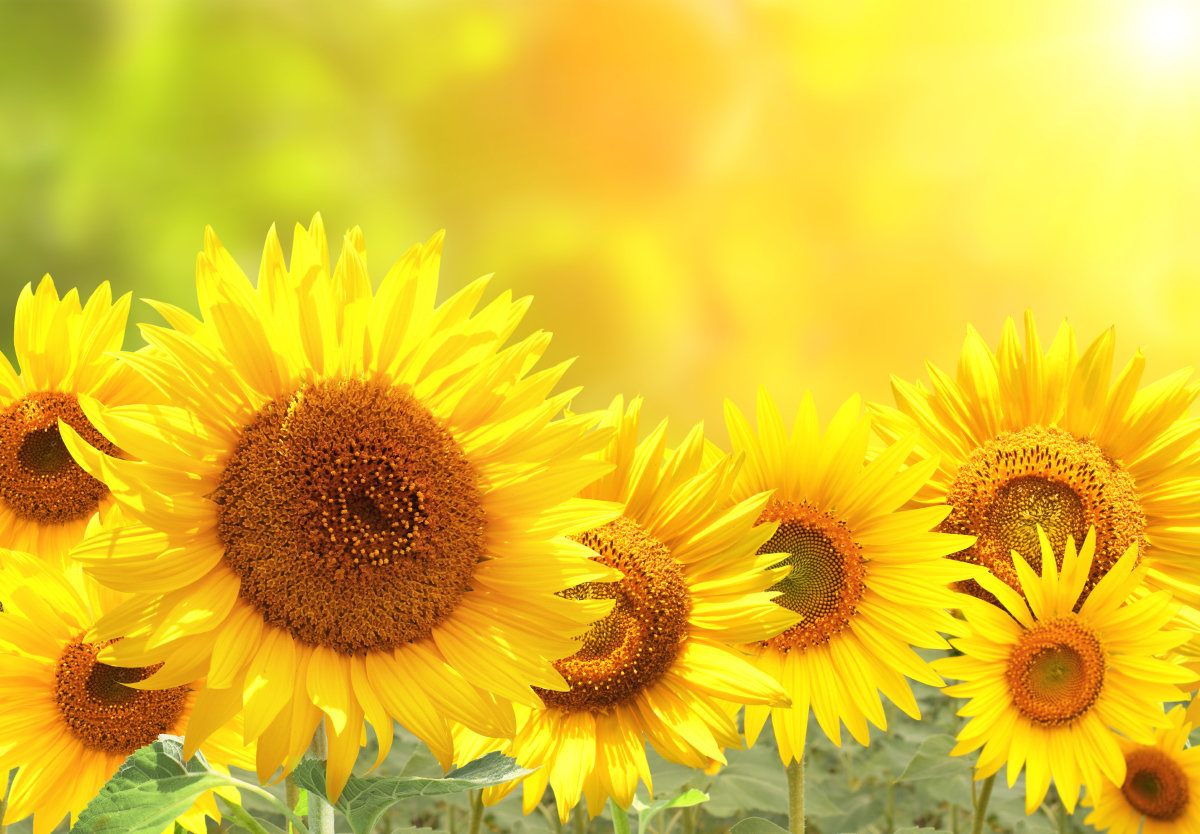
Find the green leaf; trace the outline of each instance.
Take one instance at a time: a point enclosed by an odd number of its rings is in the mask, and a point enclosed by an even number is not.
[[[952,833],[941,829],[936,829],[924,827],[907,827],[894,830],[893,834],[950,834]]]
[[[672,799],[652,801],[648,806],[635,796],[633,803],[633,809],[637,812],[639,820],[639,834],[645,834],[651,820],[661,812],[670,808],[693,806],[708,801],[709,796],[701,790],[692,789]]]
[[[182,756],[182,739],[172,736],[162,736],[157,740],[135,752],[127,759],[80,815],[71,830],[72,834],[91,834],[95,832],[122,832],[126,834],[160,834],[166,828],[172,828],[176,818],[189,809],[198,797],[209,790],[235,784],[232,779],[208,769],[207,764],[199,755],[186,762]]]
[[[730,828],[730,834],[788,834],[787,830],[766,819],[757,817],[752,817],[741,820]]]
[[[950,752],[956,744],[955,737],[944,734],[937,734],[924,739],[918,747],[917,751],[900,776],[898,781],[913,781],[927,779],[946,779],[958,776],[970,770],[970,764],[964,757],[951,757]]]
[[[534,771],[517,766],[515,760],[495,752],[437,778],[411,777],[350,777],[335,807],[345,816],[355,834],[368,834],[387,809],[400,800],[410,797],[440,795],[480,789],[505,783],[525,776]],[[325,761],[306,759],[293,772],[293,780],[301,787],[325,796]]]

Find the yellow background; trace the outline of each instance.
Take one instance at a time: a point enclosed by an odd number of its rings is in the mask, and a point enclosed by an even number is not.
[[[1065,315],[1085,342],[1115,323],[1120,361],[1142,345],[1154,378],[1195,362],[1200,324],[1200,58],[1200,16],[1194,2],[730,2],[659,0],[365,2],[322,6],[270,0],[212,3],[126,0],[112,3],[8,2],[0,5],[0,286],[6,329],[19,287],[49,271],[61,287],[111,281],[117,291],[174,301],[195,310],[191,277],[204,226],[209,223],[252,276],[267,228],[277,222],[287,249],[293,224],[320,209],[334,240],[354,223],[363,226],[375,280],[406,247],[445,227],[444,294],[490,271],[495,287],[536,296],[525,325],[554,331],[552,358],[579,357],[567,381],[586,386],[577,408],[601,407],[616,393],[647,396],[647,413],[721,430],[721,401],[727,396],[748,408],[761,382],[791,411],[809,388],[826,416],[850,393],[890,401],[887,376],[922,377],[925,358],[952,370],[968,322],[995,345],[1004,317],[1032,308],[1047,340]],[[135,303],[134,321],[153,318],[149,308]]]

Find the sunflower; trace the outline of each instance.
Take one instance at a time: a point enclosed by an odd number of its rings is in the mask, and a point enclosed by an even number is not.
[[[914,719],[920,713],[905,676],[936,686],[943,680],[911,649],[947,647],[939,632],[958,632],[959,626],[946,609],[959,607],[951,583],[971,575],[972,566],[943,558],[970,543],[962,536],[930,532],[949,512],[945,507],[899,510],[925,482],[936,465],[931,460],[906,468],[902,464],[917,442],[915,433],[879,453],[869,465],[864,463],[871,428],[857,397],[847,400],[821,435],[812,397],[805,395],[790,437],[769,394],[760,388],[757,406],[758,434],[735,405],[726,401],[726,420],[734,452],[747,460],[733,488],[738,501],[768,489],[774,491],[758,520],[778,524],[777,530],[758,552],[785,554],[774,566],[791,571],[769,589],[778,593],[774,603],[795,613],[801,620],[783,633],[746,647],[757,656],[757,666],[780,682],[793,701],[791,710],[747,704],[744,724],[748,742],[754,744],[769,714],[784,764],[803,756],[810,706],[827,736],[840,746],[841,721],[860,744],[869,743],[868,722],[887,728],[878,689]]]
[[[96,658],[104,644],[88,640],[86,634],[98,617],[116,603],[119,596],[86,579],[75,565],[59,571],[24,553],[0,550],[0,591],[5,605],[0,620],[0,688],[4,693],[5,714],[0,726],[0,774],[16,769],[3,822],[10,823],[33,814],[33,834],[49,833],[67,815],[74,819],[132,752],[155,740],[159,734],[182,734],[188,723],[199,681],[163,690],[130,688],[149,677],[154,669],[110,667]],[[229,764],[251,768],[254,754],[241,745],[240,721],[215,731],[202,749],[212,767],[227,774]],[[205,816],[221,819],[213,795],[208,792],[177,821],[189,830],[201,834],[206,830]],[[236,802],[238,792],[225,790],[221,794]]]
[[[616,600],[613,610],[578,639],[575,654],[554,663],[570,687],[565,691],[540,690],[545,709],[518,708],[517,734],[508,751],[522,766],[539,768],[523,781],[525,813],[532,811],[550,784],[563,822],[583,793],[590,817],[598,815],[609,798],[629,808],[639,780],[652,787],[645,751],[646,741],[666,760],[700,769],[725,760],[722,748],[742,745],[725,701],[776,705],[787,701],[781,688],[727,644],[766,639],[793,624],[797,615],[772,603],[768,587],[786,572],[770,568],[779,555],[755,556],[774,531],[774,525],[753,526],[769,497],[764,493],[736,502],[729,498],[740,464],[727,456],[714,466],[703,465],[705,441],[698,425],[674,451],[667,452],[665,420],[639,445],[640,399],[627,406],[617,397],[603,419],[617,434],[602,458],[616,469],[580,494],[585,497],[618,502],[625,507],[621,517],[577,534],[574,539],[590,551],[595,561],[624,574],[618,581],[582,583],[562,593],[569,598]],[[457,756],[464,761],[507,744],[459,732]],[[486,801],[494,802],[512,788],[507,786],[485,792]]]
[[[1166,834],[1182,831],[1200,831],[1200,747],[1185,747],[1192,725],[1186,710],[1180,705],[1169,712],[1170,726],[1157,730],[1152,744],[1140,745],[1118,738],[1126,764],[1125,780],[1120,784],[1102,783],[1091,790],[1083,803],[1095,808],[1084,821],[1098,830],[1108,831],[1112,834]]]
[[[1116,732],[1136,744],[1152,744],[1154,728],[1168,725],[1161,703],[1186,697],[1175,684],[1191,680],[1191,672],[1157,657],[1185,641],[1187,633],[1162,629],[1179,608],[1165,589],[1125,602],[1143,580],[1147,567],[1137,565],[1138,548],[1132,543],[1080,604],[1092,571],[1097,535],[1090,530],[1078,554],[1070,537],[1064,547],[1061,571],[1056,567],[1051,538],[1041,533],[1041,576],[1017,553],[1013,557],[1019,588],[1014,590],[992,575],[982,575],[978,582],[998,600],[1002,608],[980,599],[965,596],[963,612],[972,635],[950,641],[962,655],[935,660],[935,668],[945,676],[963,681],[944,689],[949,695],[971,699],[958,713],[972,717],[959,734],[953,756],[984,747],[976,766],[976,779],[989,777],[1006,763],[1009,787],[1025,766],[1027,814],[1042,802],[1052,779],[1067,810],[1073,813],[1081,784],[1095,791],[1107,780],[1122,785],[1126,777],[1126,761]]]
[[[1037,568],[1040,555],[1037,527],[1044,529],[1059,560],[1068,537],[1080,542],[1089,528],[1096,530],[1096,554],[1085,595],[1131,545],[1149,563],[1148,586],[1169,589],[1191,604],[1200,603],[1200,489],[1200,456],[1189,449],[1200,435],[1200,421],[1184,417],[1200,386],[1189,382],[1189,369],[1140,388],[1146,358],[1138,351],[1111,385],[1115,335],[1109,328],[1077,357],[1074,332],[1065,321],[1047,352],[1043,353],[1031,314],[1026,312],[1024,349],[1011,319],[1006,321],[998,349],[993,353],[970,327],[954,380],[929,364],[932,390],[892,378],[897,409],[875,405],[879,434],[893,439],[915,427],[922,431],[925,454],[941,456],[937,471],[917,498],[932,503],[948,502],[953,509],[942,529],[977,536],[976,543],[955,557],[985,566],[1014,590],[1020,585],[1009,552],[1017,550]],[[962,589],[994,602],[977,582],[966,582]]]
[[[98,623],[90,640],[127,639],[106,649],[105,662],[134,666],[163,662],[153,681],[165,687],[204,676],[184,751],[189,755],[213,728],[244,708],[246,739],[258,739],[257,772],[262,781],[296,766],[323,718],[329,747],[327,785],[336,799],[351,771],[366,721],[374,727],[387,755],[394,718],[427,743],[445,766],[452,756],[448,718],[488,734],[512,734],[512,702],[541,705],[532,687],[567,688],[549,660],[575,651],[574,639],[614,604],[607,600],[568,601],[555,593],[580,582],[612,580],[616,572],[587,558],[588,550],[564,537],[615,517],[615,507],[573,499],[574,493],[610,467],[584,458],[607,442],[585,417],[555,420],[575,391],[548,396],[569,363],[531,374],[550,337],[542,333],[502,349],[528,304],[505,295],[475,312],[488,280],[479,279],[435,309],[441,237],[409,251],[373,293],[367,276],[362,233],[352,230],[332,271],[320,217],[307,230],[297,226],[288,267],[273,228],[268,236],[256,289],[209,229],[196,271],[202,321],[168,305],[156,305],[172,327],[142,327],[155,352],[121,357],[157,385],[172,407],[84,408],[90,420],[137,461],[104,458],[74,436],[67,443],[86,469],[105,482],[134,524],[87,539],[77,556],[101,582],[135,596]]]
[[[51,278],[47,274],[35,290],[26,284],[17,301],[14,332],[20,375],[0,353],[0,546],[31,553],[57,561],[82,537],[90,520],[111,503],[107,488],[73,462],[60,436],[59,420],[71,426],[89,444],[110,456],[120,452],[88,422],[81,409],[80,397],[90,397],[110,405],[127,405],[151,400],[154,390],[106,353],[121,349],[131,296],[127,293],[113,303],[108,283],[101,284],[81,308],[78,291],[72,289],[60,299]]]

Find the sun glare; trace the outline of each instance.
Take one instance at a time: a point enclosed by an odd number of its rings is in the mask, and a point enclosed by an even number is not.
[[[1142,58],[1161,66],[1176,66],[1182,62],[1195,58],[1200,47],[1200,3],[1177,1],[1139,4],[1131,21],[1137,51]]]

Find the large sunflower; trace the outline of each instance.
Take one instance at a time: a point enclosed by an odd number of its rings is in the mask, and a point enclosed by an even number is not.
[[[0,546],[32,553],[57,561],[83,536],[89,521],[110,502],[107,488],[70,459],[57,428],[60,420],[72,426],[88,443],[111,455],[119,451],[90,425],[80,408],[79,397],[87,396],[113,406],[145,402],[153,396],[153,389],[106,353],[121,349],[130,302],[129,293],[113,302],[108,284],[104,282],[81,307],[78,291],[72,289],[60,299],[50,276],[44,277],[35,289],[27,284],[17,300],[14,332],[19,374],[0,353]]]
[[[0,550],[0,592],[5,606],[0,618],[0,689],[4,694],[4,717],[0,724],[0,774],[16,769],[3,822],[10,823],[33,814],[33,834],[47,834],[67,815],[75,818],[131,753],[165,733],[182,734],[186,728],[200,680],[161,691],[128,687],[149,677],[153,668],[123,668],[106,665],[96,658],[105,643],[88,640],[86,634],[99,616],[115,604],[119,596],[86,579],[76,566],[53,570],[27,554]],[[253,767],[253,752],[241,747],[240,721],[214,731],[202,748],[211,766],[227,773],[227,766]],[[198,834],[206,831],[205,815],[221,819],[212,793],[207,793],[178,820],[181,825]],[[227,795],[236,802],[236,790]]]
[[[1119,834],[1169,834],[1176,832],[1200,831],[1200,747],[1185,747],[1192,724],[1185,709],[1179,705],[1169,712],[1170,725],[1157,731],[1152,744],[1139,745],[1124,739],[1117,739],[1126,762],[1126,775],[1122,784],[1101,783],[1090,790],[1083,804],[1095,806],[1084,822],[1099,830]]]
[[[1189,449],[1200,434],[1200,421],[1184,417],[1200,386],[1188,381],[1189,369],[1140,388],[1146,358],[1138,350],[1111,386],[1115,333],[1109,328],[1078,356],[1072,329],[1064,322],[1049,350],[1043,353],[1031,314],[1026,313],[1024,346],[1011,319],[1006,321],[998,349],[993,353],[971,327],[953,380],[930,364],[931,390],[893,378],[897,409],[875,405],[880,434],[893,439],[917,427],[923,434],[923,453],[939,457],[938,469],[918,498],[954,507],[943,529],[979,537],[956,558],[981,564],[1016,590],[1019,582],[1009,554],[1016,549],[1037,568],[1040,551],[1036,527],[1043,527],[1059,559],[1069,536],[1080,542],[1089,528],[1096,531],[1096,556],[1085,594],[1132,544],[1149,565],[1149,586],[1170,589],[1192,604],[1200,603],[1200,480],[1200,456]],[[979,585],[969,581],[962,589],[989,598]]]
[[[868,721],[883,729],[887,725],[878,689],[912,717],[919,718],[919,709],[904,676],[938,686],[943,680],[911,649],[947,647],[939,633],[961,630],[948,611],[960,603],[950,584],[971,575],[973,567],[945,558],[971,541],[962,536],[931,532],[949,511],[945,507],[899,510],[928,479],[935,462],[903,466],[917,439],[914,433],[879,453],[869,465],[865,463],[871,426],[856,396],[843,405],[822,435],[811,396],[805,396],[790,436],[770,395],[760,388],[757,406],[757,434],[737,407],[726,401],[726,420],[734,451],[747,459],[733,489],[738,501],[766,490],[774,490],[758,521],[778,524],[777,532],[761,546],[760,553],[782,552],[786,556],[774,566],[791,568],[786,577],[772,586],[776,604],[795,613],[800,621],[779,635],[750,646],[759,668],[779,680],[792,699],[791,710],[747,705],[745,719],[746,738],[753,745],[770,714],[783,763],[803,757],[810,705],[826,735],[840,745],[840,719],[860,744],[869,743]]]
[[[1186,640],[1185,632],[1163,630],[1179,606],[1164,589],[1125,603],[1143,580],[1147,567],[1137,565],[1137,545],[1132,543],[1081,603],[1093,566],[1096,537],[1090,530],[1077,555],[1072,538],[1064,546],[1061,571],[1056,567],[1050,538],[1041,533],[1041,576],[1018,555],[1013,557],[1019,587],[1015,590],[992,575],[981,576],[979,582],[1003,607],[967,596],[963,610],[972,635],[950,641],[962,654],[934,662],[939,673],[964,682],[947,687],[946,693],[971,700],[958,713],[972,717],[959,734],[954,756],[983,748],[976,766],[976,779],[988,778],[1006,763],[1009,786],[1025,767],[1027,814],[1042,802],[1053,778],[1061,800],[1072,813],[1082,785],[1096,791],[1106,780],[1122,785],[1127,765],[1116,732],[1137,744],[1153,743],[1153,728],[1168,725],[1161,703],[1186,697],[1175,684],[1193,679],[1190,670],[1156,658]]]
[[[157,307],[173,326],[142,328],[157,353],[122,357],[156,383],[173,407],[83,408],[137,462],[103,457],[75,438],[67,442],[88,470],[106,482],[135,525],[88,539],[78,556],[103,583],[136,596],[97,624],[91,639],[128,638],[107,649],[106,660],[124,665],[165,662],[153,679],[164,687],[206,676],[184,752],[244,706],[247,739],[257,739],[259,778],[296,766],[323,716],[329,747],[328,787],[337,797],[357,756],[365,719],[375,728],[386,756],[395,718],[424,740],[445,764],[452,756],[447,718],[498,736],[513,732],[512,702],[541,705],[532,685],[555,691],[567,686],[548,660],[575,651],[574,637],[613,606],[610,600],[574,601],[555,594],[580,582],[612,580],[617,572],[586,558],[587,550],[563,537],[614,517],[613,507],[571,497],[610,466],[583,458],[607,441],[585,418],[553,420],[575,392],[547,397],[567,365],[530,373],[550,339],[543,333],[501,350],[528,305],[505,294],[476,313],[487,280],[481,279],[434,308],[441,237],[409,251],[373,294],[367,275],[361,231],[350,231],[335,269],[330,270],[324,229],[318,216],[308,230],[297,226],[289,267],[272,228],[255,289],[209,229],[196,271],[202,321],[164,304]]]
[[[729,495],[740,464],[727,457],[712,467],[703,465],[704,438],[697,426],[677,449],[666,452],[666,422],[638,444],[640,399],[625,408],[619,397],[608,410],[605,422],[615,426],[617,435],[601,459],[614,463],[616,470],[582,492],[583,496],[622,503],[623,516],[574,536],[598,563],[623,572],[620,581],[583,583],[564,593],[565,597],[616,600],[615,608],[576,642],[577,653],[554,664],[569,684],[568,692],[541,691],[545,709],[518,708],[518,730],[509,750],[523,766],[539,768],[524,780],[524,811],[531,812],[550,784],[563,822],[583,793],[590,816],[598,815],[610,797],[623,807],[630,806],[639,780],[652,785],[644,747],[647,741],[667,760],[701,769],[724,758],[722,748],[741,745],[737,729],[723,702],[778,704],[787,700],[781,688],[727,644],[767,639],[793,624],[797,615],[772,603],[768,586],[783,577],[784,569],[770,570],[778,555],[755,556],[774,531],[774,525],[753,526],[769,496],[760,493],[735,503]],[[459,759],[464,760],[505,744],[460,733]],[[488,802],[504,794],[504,788],[488,792]]]

